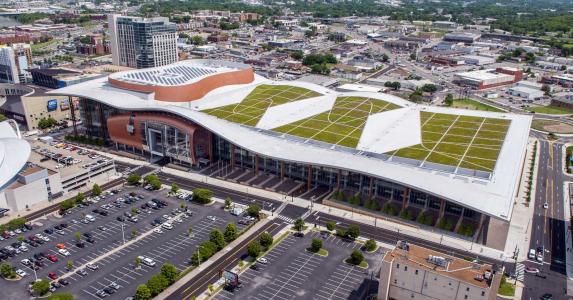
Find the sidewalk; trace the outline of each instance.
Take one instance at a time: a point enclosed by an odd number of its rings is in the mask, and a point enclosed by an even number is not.
[[[527,199],[527,194],[528,188],[527,183],[529,179],[531,162],[533,158],[533,151],[537,139],[530,137],[524,166],[523,175],[521,179],[519,192],[515,200],[505,248],[505,254],[513,254],[516,247],[519,249],[518,261],[527,260],[527,253],[530,245],[532,220],[533,219],[537,172],[538,171],[539,157],[540,152],[537,151],[533,173],[531,189],[531,201],[528,206]]]
[[[571,244],[572,233],[570,229],[571,223],[571,204],[569,196],[569,186],[573,182],[564,182],[564,211],[565,221],[564,231],[565,229],[566,253],[566,260],[567,286],[567,296],[572,298],[573,294],[573,250]]]
[[[383,216],[377,218],[350,211],[315,203],[313,206],[313,211],[318,211],[340,217],[377,227],[418,238],[424,239],[430,241],[440,241],[440,244],[479,255],[498,260],[504,260],[508,257],[511,257],[512,253],[508,253],[481,245],[465,240],[450,236],[445,235],[441,233],[424,230],[386,220]],[[160,171],[170,174],[190,179],[196,181],[203,182],[234,190],[246,192],[253,195],[269,198],[301,207],[308,208],[310,204],[308,200],[297,198],[293,199],[282,194],[253,187],[209,177],[201,174],[187,172],[164,167]]]

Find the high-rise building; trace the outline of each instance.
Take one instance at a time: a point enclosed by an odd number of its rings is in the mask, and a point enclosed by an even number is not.
[[[26,83],[31,77],[30,73],[27,71],[32,64],[32,54],[30,44],[17,43],[10,46],[0,46],[0,82],[15,83]]]
[[[113,64],[123,66],[138,68],[145,68],[162,66],[177,62],[178,58],[177,53],[177,42],[176,24],[168,22],[168,18],[161,17],[151,18],[146,18],[115,15],[109,15],[109,29],[111,40],[111,48]]]

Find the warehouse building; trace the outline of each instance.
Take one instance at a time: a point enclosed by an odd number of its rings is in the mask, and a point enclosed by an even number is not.
[[[513,84],[523,79],[523,71],[513,68],[505,68],[487,69],[467,72],[457,73],[454,76],[454,82],[463,86],[468,86],[479,90]]]

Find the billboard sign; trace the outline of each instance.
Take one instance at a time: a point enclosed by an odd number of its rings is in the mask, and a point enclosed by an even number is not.
[[[47,105],[47,111],[49,112],[57,110],[58,102],[56,99],[51,99],[53,100],[48,100]]]
[[[239,277],[238,274],[228,270],[223,270],[221,276],[222,277],[224,278],[225,282],[225,284],[232,285],[238,285],[239,281]]]
[[[60,110],[62,111],[70,109],[69,100],[65,99],[67,100],[61,100],[60,103]]]

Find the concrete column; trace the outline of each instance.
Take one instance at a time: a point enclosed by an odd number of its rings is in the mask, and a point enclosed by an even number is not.
[[[230,163],[232,168],[234,168],[235,164],[235,159],[234,155],[235,151],[235,147],[234,144],[231,144],[230,151]]]
[[[259,156],[257,155],[255,155],[254,174],[257,175],[259,174]]]
[[[283,179],[284,179],[285,168],[284,161],[281,161],[280,164],[280,178]]]
[[[340,184],[341,182],[341,171],[339,168],[337,174],[337,182],[336,186],[337,190],[340,190],[341,188]]]
[[[212,163],[214,158],[214,154],[213,139],[213,134],[210,132],[208,132],[208,137],[209,141],[208,143],[209,159],[210,163]]]
[[[311,189],[312,185],[312,166],[310,165],[308,165],[308,169],[307,184],[307,191]]]
[[[445,208],[446,204],[445,200],[441,199],[439,214],[439,215],[438,219],[442,219],[445,213]]]
[[[370,179],[369,186],[368,197],[371,198],[372,196],[373,183],[374,181],[372,177],[371,176]]]
[[[463,221],[465,208],[463,207],[462,206],[462,210],[459,218],[455,226],[454,231],[455,232],[457,232]]]
[[[410,195],[410,188],[406,188],[404,194],[402,202],[402,210],[407,208],[408,204],[408,202]]]

